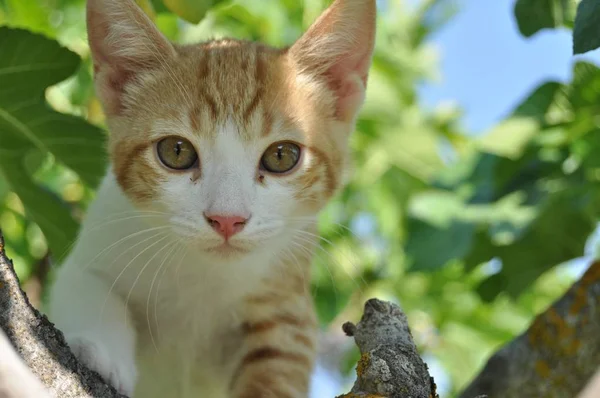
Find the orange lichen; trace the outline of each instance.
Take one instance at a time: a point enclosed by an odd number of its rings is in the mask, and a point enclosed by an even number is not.
[[[368,353],[363,353],[357,364],[356,371],[358,377],[361,378],[364,373],[365,369],[369,366],[370,360],[370,354]]]
[[[581,314],[584,309],[588,305],[587,300],[590,286],[600,282],[600,261],[592,264],[584,275],[577,284],[573,287],[569,293],[572,297],[573,301],[567,313],[562,316],[553,306],[538,316],[532,324],[527,334],[528,340],[531,345],[539,349],[543,347],[560,356],[569,356],[576,355],[581,348],[582,342],[578,339],[576,334],[577,328],[589,322],[588,318],[585,314]],[[538,374],[542,377],[547,377],[550,370],[547,362],[541,361],[535,362],[535,368]],[[573,318],[578,315],[578,318]]]
[[[575,330],[564,318],[559,315],[555,309],[551,308],[548,312],[549,323],[555,328],[558,339],[564,339],[569,338],[573,336],[575,332]]]
[[[550,374],[551,370],[549,366],[546,362],[542,360],[538,360],[535,364],[535,369],[539,376],[543,378],[548,378]]]
[[[567,343],[563,344],[563,353],[568,356],[576,354],[581,347],[581,341],[579,340],[573,339],[573,340]]]
[[[574,286],[573,291],[573,303],[569,310],[569,315],[577,315],[587,304],[587,297],[590,285],[600,282],[600,260],[592,264],[580,280],[579,283]]]

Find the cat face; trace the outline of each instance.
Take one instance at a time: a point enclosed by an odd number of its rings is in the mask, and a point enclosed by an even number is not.
[[[88,2],[88,29],[95,70],[96,88],[106,113],[110,132],[109,147],[113,170],[120,187],[137,207],[167,212],[176,232],[202,250],[219,254],[244,253],[266,245],[308,223],[342,185],[348,162],[347,142],[363,99],[374,40],[374,2],[367,0],[337,0],[295,45],[288,49],[275,49],[260,44],[233,40],[222,40],[181,47],[168,42],[131,0],[93,0]]]

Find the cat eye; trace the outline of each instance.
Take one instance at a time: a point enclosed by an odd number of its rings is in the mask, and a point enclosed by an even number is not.
[[[299,161],[301,152],[300,146],[291,142],[278,142],[269,146],[262,156],[260,165],[263,169],[269,172],[277,174],[285,173],[293,169]]]
[[[198,158],[197,152],[191,143],[187,140],[181,137],[172,136],[163,139],[157,143],[157,153],[160,160],[166,167],[176,170],[185,170],[190,168],[195,165]]]

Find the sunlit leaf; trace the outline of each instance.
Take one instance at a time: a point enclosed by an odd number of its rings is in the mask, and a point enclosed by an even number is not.
[[[539,125],[534,119],[525,117],[514,117],[503,121],[482,137],[477,142],[479,147],[484,151],[509,158],[516,158],[520,156],[528,143],[539,131]]]
[[[209,9],[214,5],[220,1],[218,0],[163,0],[166,7],[170,10],[175,13],[183,19],[191,23],[196,24],[200,22],[204,17]]]
[[[58,259],[66,253],[76,234],[78,225],[72,216],[69,208],[57,197],[47,190],[37,185],[25,171],[25,167],[22,163],[22,153],[14,153],[10,155],[5,153],[0,158],[0,175],[11,187],[19,197],[25,207],[27,216],[37,224],[44,234],[52,251]]]
[[[79,64],[77,55],[61,47],[56,42],[39,35],[23,30],[0,27],[0,114],[0,149],[2,153],[1,174],[24,204],[27,212],[40,227],[48,239],[51,248],[56,255],[64,253],[67,245],[74,237],[77,225],[70,215],[69,210],[48,192],[36,185],[27,173],[34,171],[29,154],[45,155],[50,152],[54,157],[77,173],[89,186],[96,186],[105,170],[104,134],[97,128],[76,117],[56,112],[49,108],[44,99],[44,90],[50,85],[57,83],[75,72]]]

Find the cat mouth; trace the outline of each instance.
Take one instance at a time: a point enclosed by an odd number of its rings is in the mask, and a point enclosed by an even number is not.
[[[226,241],[218,245],[208,248],[207,251],[212,253],[229,256],[229,255],[242,254],[247,253],[249,250],[239,246],[234,245],[227,241]]]

